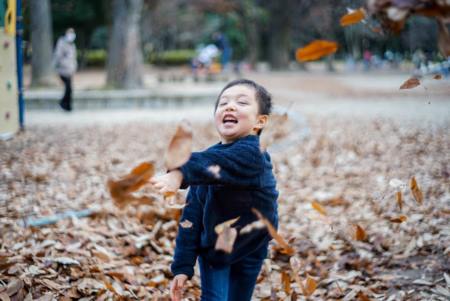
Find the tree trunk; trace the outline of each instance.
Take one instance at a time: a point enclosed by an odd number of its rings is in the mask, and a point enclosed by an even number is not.
[[[292,0],[280,0],[278,1],[270,1],[269,7],[270,11],[270,26],[269,53],[269,60],[270,64],[273,69],[287,69],[290,61],[291,24],[292,16],[291,17]]]
[[[32,61],[32,75],[31,86],[49,86],[55,84],[54,75],[54,71],[51,63],[52,61],[52,31],[50,5],[49,0],[29,0],[30,7],[31,29]]]
[[[107,70],[107,85],[118,88],[127,89],[137,88],[143,86],[142,75],[142,61],[143,63],[140,35],[140,19],[143,6],[143,0],[114,0],[113,5],[112,26],[109,43]]]

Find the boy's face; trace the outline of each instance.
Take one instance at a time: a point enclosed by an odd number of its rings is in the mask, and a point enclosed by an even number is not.
[[[222,143],[230,143],[240,138],[251,134],[255,134],[265,126],[268,116],[259,114],[259,107],[255,91],[253,88],[246,85],[235,85],[225,90],[220,97],[215,114],[215,122],[216,128],[221,137]]]

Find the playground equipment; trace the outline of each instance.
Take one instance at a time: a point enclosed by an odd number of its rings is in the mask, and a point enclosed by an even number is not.
[[[0,139],[9,139],[23,126],[24,106],[22,91],[22,27],[21,0],[0,0]]]

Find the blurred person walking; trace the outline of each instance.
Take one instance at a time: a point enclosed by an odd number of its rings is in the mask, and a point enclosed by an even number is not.
[[[59,38],[56,45],[53,60],[53,64],[63,83],[65,87],[65,91],[63,96],[59,103],[62,109],[66,111],[72,111],[72,78],[77,68],[76,47],[74,42],[76,37],[75,32],[73,28],[68,28],[65,33],[65,35]]]

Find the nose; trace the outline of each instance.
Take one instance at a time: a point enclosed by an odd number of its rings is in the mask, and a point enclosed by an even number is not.
[[[226,106],[225,111],[235,111],[236,109],[234,102],[230,101]]]

